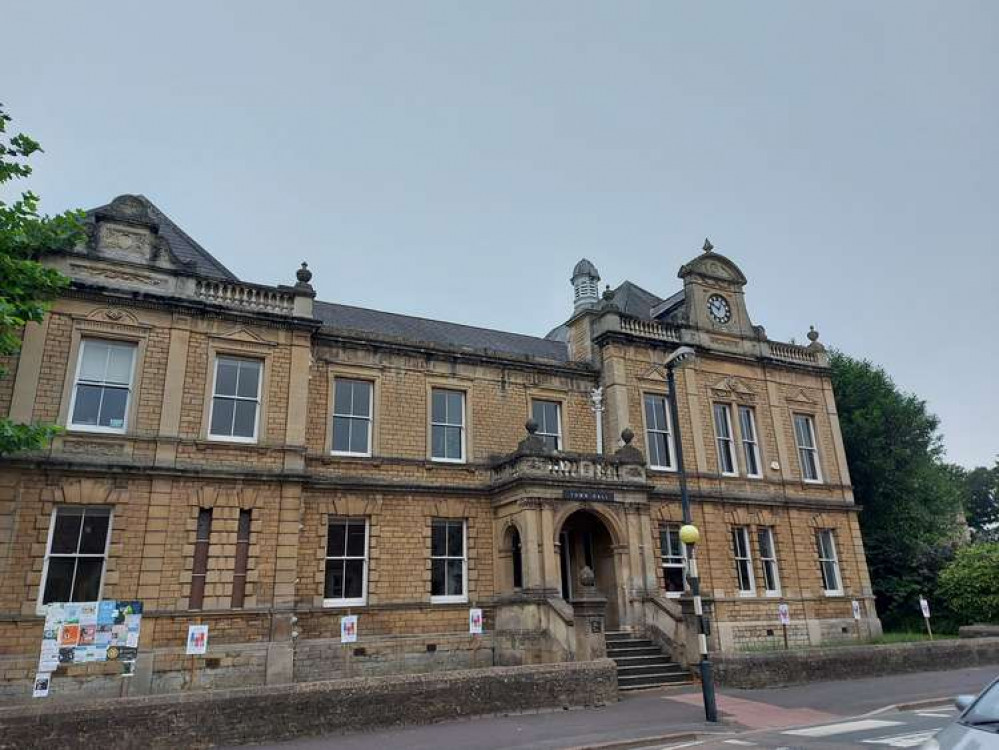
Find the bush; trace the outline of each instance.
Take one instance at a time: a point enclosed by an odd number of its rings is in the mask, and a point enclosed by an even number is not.
[[[939,594],[958,618],[965,624],[999,624],[999,543],[978,543],[959,549],[954,560],[941,571],[939,578]]]

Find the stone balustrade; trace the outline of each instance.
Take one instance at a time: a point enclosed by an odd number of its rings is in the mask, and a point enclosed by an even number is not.
[[[194,292],[196,298],[208,303],[254,312],[263,312],[277,315],[290,316],[295,314],[295,294],[290,291],[245,283],[202,279],[197,279]]]
[[[634,462],[616,457],[593,454],[566,454],[532,455],[513,454],[497,463],[492,467],[492,481],[496,483],[517,479],[552,480],[562,482],[586,482],[627,483],[644,482],[646,477],[644,465],[640,462]]]
[[[770,341],[765,342],[765,352],[770,358],[794,363],[816,365],[821,364],[818,353],[806,347],[793,344]]]
[[[635,336],[665,341],[680,342],[680,328],[666,325],[656,322],[621,316],[620,321],[620,328],[622,332]]]

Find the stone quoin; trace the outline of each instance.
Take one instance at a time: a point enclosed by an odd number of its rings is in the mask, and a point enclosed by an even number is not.
[[[774,341],[749,317],[743,271],[709,244],[679,269],[679,290],[657,274],[646,280],[662,297],[628,281],[600,293],[597,266],[583,259],[572,271],[566,322],[538,338],[321,301],[322,274],[290,264],[288,286],[242,282],[146,198],[126,195],[88,213],[86,244],[43,260],[73,279],[41,324],[30,324],[0,386],[0,413],[19,421],[57,424],[66,428],[45,451],[3,458],[0,476],[0,701],[30,700],[47,601],[141,600],[145,606],[135,675],[123,681],[117,664],[66,664],[53,674],[51,694],[102,697],[597,658],[605,654],[604,634],[649,639],[682,665],[697,659],[696,625],[686,590],[675,442],[681,436],[699,542],[698,559],[713,652],[728,652],[780,638],[777,604],[790,606],[790,643],[816,645],[880,633],[824,350],[814,329],[806,346]],[[697,356],[677,369],[677,394],[668,394],[663,361],[680,345],[693,347]],[[184,654],[187,627],[209,625],[208,650],[202,657]],[[357,615],[356,643],[340,643],[340,620]],[[469,633],[470,608],[483,610],[483,634]],[[671,425],[667,398],[676,397],[680,424]],[[851,600],[861,601],[862,619],[854,622]]]

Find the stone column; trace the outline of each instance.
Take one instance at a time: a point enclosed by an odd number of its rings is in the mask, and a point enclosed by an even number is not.
[[[176,327],[171,330],[159,431],[159,438],[157,442],[155,461],[158,466],[173,466],[176,456],[176,444],[173,440],[179,436],[179,431],[190,336],[190,319],[185,317],[175,317],[173,323]]]
[[[596,592],[594,571],[585,565],[579,576],[580,588],[579,595],[572,600],[576,643],[576,652],[575,657],[577,661],[587,661],[606,657],[605,622],[607,600]]]
[[[309,332],[294,332],[292,336],[291,359],[288,383],[288,410],[286,426],[284,463],[286,471],[303,471],[305,467],[304,457],[306,445],[306,426],[308,411],[308,396],[311,361],[311,340]]]
[[[29,323],[25,326],[14,383],[9,415],[11,420],[18,423],[30,423],[32,419],[49,317],[47,314],[41,323]]]
[[[266,684],[292,683],[294,677],[294,663],[296,618],[293,611],[295,600],[297,577],[298,551],[301,523],[301,485],[290,484],[282,487],[279,508],[273,599],[273,609],[266,667]]]

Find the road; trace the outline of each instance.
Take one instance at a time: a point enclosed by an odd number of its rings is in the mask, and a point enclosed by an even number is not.
[[[977,692],[999,673],[999,667],[981,667],[942,672],[920,673],[757,690],[720,690],[718,699],[723,721],[718,724],[704,724],[699,688],[666,689],[625,694],[620,702],[605,707],[478,718],[425,726],[297,740],[260,746],[269,750],[579,750],[603,744],[683,733],[725,733],[688,747],[709,750],[737,750],[740,742],[755,743],[740,746],[765,750],[770,748],[805,749],[859,747],[876,750],[880,745],[864,741],[934,730],[947,722],[943,711],[896,711],[865,718],[890,723],[839,726],[828,734],[784,734],[795,729],[841,725],[861,715],[892,705]],[[645,747],[657,749],[671,747],[668,741],[651,741]]]

